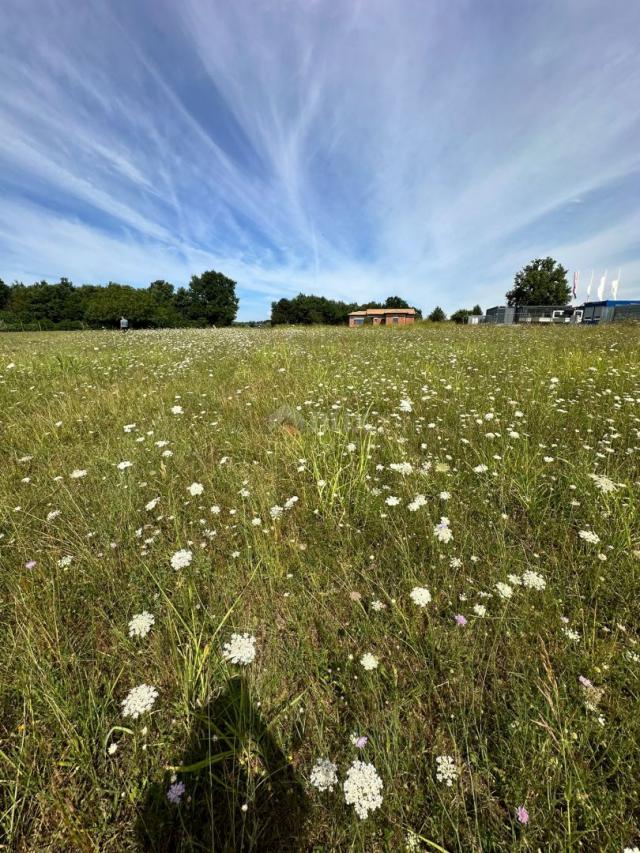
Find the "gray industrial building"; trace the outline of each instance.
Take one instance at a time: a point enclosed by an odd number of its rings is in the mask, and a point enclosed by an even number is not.
[[[557,305],[537,306],[498,306],[488,309],[481,322],[492,324],[513,324],[534,323],[538,324],[579,323],[596,324],[600,322],[635,320],[640,321],[640,300],[610,300],[587,302],[578,306]]]

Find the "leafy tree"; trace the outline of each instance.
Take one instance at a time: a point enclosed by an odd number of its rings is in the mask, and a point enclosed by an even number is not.
[[[567,280],[567,270],[550,257],[542,259],[535,259],[515,275],[514,286],[506,295],[509,306],[544,305],[564,305],[568,303],[571,293]]]
[[[10,286],[6,284],[0,278],[0,310],[4,310],[8,308],[11,295],[11,290]]]
[[[459,309],[450,315],[450,320],[458,324],[464,323],[471,312],[467,309]]]
[[[189,288],[191,299],[191,315],[197,319],[203,319],[209,323],[224,326],[230,325],[236,318],[239,301],[235,293],[236,282],[218,272],[211,270],[203,273],[199,276],[192,276]]]
[[[384,305],[381,307],[388,308],[404,308],[406,309],[410,307],[408,303],[403,299],[397,296],[391,296],[386,299]]]
[[[475,316],[481,316],[483,313],[481,306],[477,303],[472,309],[470,313]]]
[[[172,301],[174,294],[174,288],[172,284],[163,280],[156,280],[149,285],[148,290],[149,294],[153,296],[159,303],[168,303]]]
[[[427,318],[432,322],[441,322],[446,320],[446,314],[440,306],[436,306],[436,307]]]

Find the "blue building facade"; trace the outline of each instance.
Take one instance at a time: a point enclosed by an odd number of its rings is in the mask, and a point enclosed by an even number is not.
[[[605,322],[629,320],[640,320],[640,300],[617,300],[610,299],[606,300],[585,302],[582,308],[583,312],[582,323],[596,324],[600,322]]]

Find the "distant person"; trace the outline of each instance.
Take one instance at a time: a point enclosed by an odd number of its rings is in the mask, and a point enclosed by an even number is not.
[[[129,324],[128,319],[124,318],[126,317],[121,317],[120,322],[120,330],[125,334],[128,330]]]

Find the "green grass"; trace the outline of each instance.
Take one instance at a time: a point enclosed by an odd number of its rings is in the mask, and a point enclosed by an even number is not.
[[[640,653],[638,609],[640,586],[640,336],[636,327],[564,328],[416,327],[404,329],[210,330],[0,335],[0,603],[1,609],[0,844],[13,851],[238,850],[403,850],[412,834],[417,849],[455,851],[619,850],[639,843]],[[384,784],[382,806],[362,821],[345,801],[342,784],[354,758],[373,763]],[[235,631],[256,636],[256,658],[247,668],[225,662],[221,649]],[[136,720],[123,716],[121,703],[130,689],[145,682],[159,691],[153,710]],[[323,756],[338,765],[338,786],[321,794],[308,782],[316,759]],[[515,586],[504,600],[494,586],[528,570],[543,576],[544,590]],[[450,788],[435,778],[437,755],[452,755],[459,774]],[[145,609],[156,619],[145,639],[129,638],[128,622]],[[193,551],[192,565],[175,572],[169,561],[179,548]],[[179,807],[165,799],[173,775],[187,789]],[[428,587],[433,601],[421,610],[409,596],[415,586]],[[442,516],[449,517],[453,540],[442,544],[433,533]],[[368,651],[380,659],[378,668],[367,672],[358,661]],[[295,496],[299,500],[274,521],[269,510]],[[592,475],[605,475],[617,486],[603,493]],[[353,732],[370,738],[360,752],[350,743]],[[530,813],[528,826],[515,819],[520,804]],[[596,532],[595,545],[578,537],[581,529]],[[426,501],[414,512],[407,505],[420,493]],[[205,487],[200,497],[187,492],[193,481]],[[388,468],[409,461],[411,474]]]

